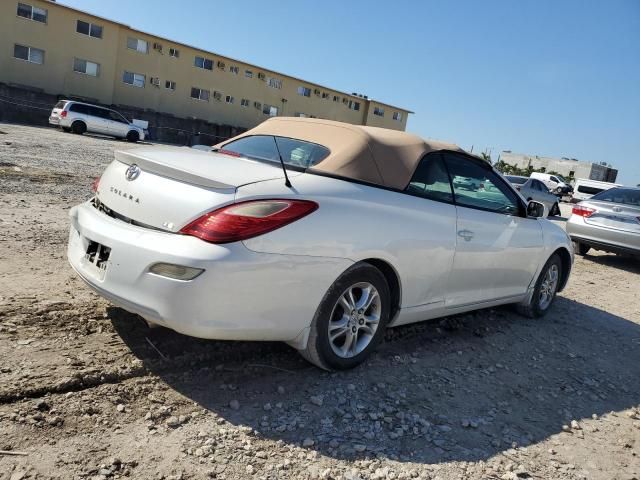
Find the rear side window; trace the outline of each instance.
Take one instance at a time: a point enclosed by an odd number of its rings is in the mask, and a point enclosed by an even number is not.
[[[513,184],[524,184],[528,179],[524,177],[512,176],[506,176],[505,178],[510,182]]]
[[[298,167],[307,168],[317,164],[329,155],[330,151],[325,147],[321,145],[301,140],[284,137],[277,137],[265,135],[256,135],[241,138],[226,144],[221,148],[224,150],[237,153],[244,156],[256,159],[280,162],[279,152],[285,164]]]
[[[511,190],[491,169],[471,159],[452,153],[445,153],[444,156],[446,165],[452,180],[454,194],[456,204],[461,206],[480,209],[504,214],[517,215],[520,209],[516,193]]]
[[[72,104],[69,109],[69,111],[78,113],[83,114],[88,114],[88,107],[87,105],[79,104]]]
[[[577,189],[578,192],[581,193],[590,195],[594,195],[604,191],[604,189],[596,187],[593,187],[585,185],[579,185]]]
[[[453,202],[453,195],[447,172],[441,159],[439,154],[432,154],[424,157],[421,161],[405,191],[410,194],[438,201]]]

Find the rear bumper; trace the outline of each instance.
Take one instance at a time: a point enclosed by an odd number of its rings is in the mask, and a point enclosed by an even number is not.
[[[107,216],[86,203],[72,208],[68,255],[70,264],[83,280],[99,294],[115,304],[148,320],[187,335],[204,338],[230,340],[295,341],[309,325],[322,298],[332,283],[352,262],[345,259],[256,253],[249,250],[241,243],[213,245],[192,237],[137,227]],[[202,274],[190,281],[181,281],[149,273],[149,267],[158,261],[204,269]],[[89,240],[111,248],[107,269],[103,274],[84,258]]]
[[[587,224],[582,217],[573,214],[566,223],[566,231],[572,240],[588,245],[596,249],[617,253],[624,253],[636,255],[640,254],[640,235],[633,233]]]
[[[60,118],[58,117],[50,116],[49,119],[49,124],[55,125],[58,126],[60,125]]]

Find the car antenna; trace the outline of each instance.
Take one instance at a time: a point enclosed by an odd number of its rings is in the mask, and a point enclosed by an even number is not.
[[[279,158],[284,174],[285,178],[285,186],[289,187],[289,188],[293,187],[288,177],[287,172],[284,161],[279,148],[276,137],[275,136],[271,138],[273,138],[275,145]]]

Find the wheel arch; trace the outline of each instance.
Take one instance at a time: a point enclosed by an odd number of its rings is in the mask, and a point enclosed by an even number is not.
[[[388,262],[379,258],[368,258],[360,261],[357,263],[366,263],[371,265],[380,271],[385,278],[389,287],[391,297],[391,301],[390,324],[400,310],[402,294],[400,278],[398,273],[394,267]]]

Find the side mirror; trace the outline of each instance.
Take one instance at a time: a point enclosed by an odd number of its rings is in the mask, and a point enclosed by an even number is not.
[[[543,204],[539,202],[535,201],[530,201],[527,205],[527,216],[530,217],[539,218],[545,216],[545,208]]]

